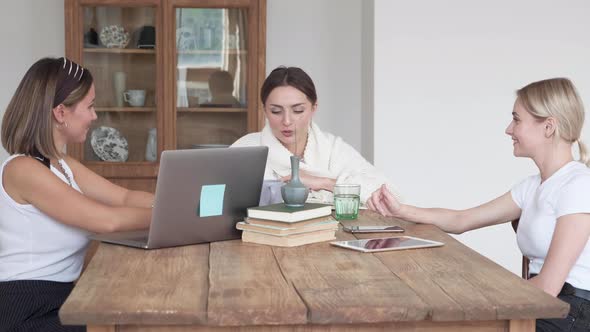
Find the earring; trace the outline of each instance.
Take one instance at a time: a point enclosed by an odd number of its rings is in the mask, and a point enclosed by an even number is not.
[[[65,122],[61,124],[57,123],[55,125],[56,128],[60,130],[62,129],[62,127],[68,128],[68,123],[64,121]]]

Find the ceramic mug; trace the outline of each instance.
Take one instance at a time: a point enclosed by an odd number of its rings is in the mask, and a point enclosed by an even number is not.
[[[130,104],[132,106],[136,107],[140,107],[144,106],[145,102],[146,91],[144,90],[129,90],[125,92],[124,91],[123,96],[124,100]]]

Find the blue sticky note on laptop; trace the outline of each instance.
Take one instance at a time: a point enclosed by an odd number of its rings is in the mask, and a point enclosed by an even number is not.
[[[201,217],[218,216],[223,214],[223,206],[224,196],[226,185],[224,184],[218,184],[214,185],[203,185],[201,189],[200,201],[199,216]]]

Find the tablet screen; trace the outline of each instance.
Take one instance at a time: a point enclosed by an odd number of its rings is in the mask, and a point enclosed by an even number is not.
[[[345,241],[330,242],[334,245],[365,252],[394,250],[429,247],[442,246],[444,243],[424,239],[407,236],[402,236],[398,237],[393,237]]]

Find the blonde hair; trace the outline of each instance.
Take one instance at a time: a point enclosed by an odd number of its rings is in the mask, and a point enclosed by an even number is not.
[[[44,58],[33,64],[25,74],[8,105],[3,117],[1,129],[1,138],[3,146],[9,154],[22,154],[35,156],[39,154],[44,157],[54,159],[61,157],[62,152],[57,150],[53,137],[53,126],[54,122],[52,111],[63,58],[58,59]],[[79,82],[61,104],[67,107],[73,106],[85,97],[93,82],[92,76],[88,73],[80,77]]]
[[[585,116],[583,103],[573,83],[568,78],[552,78],[531,83],[517,91],[517,96],[519,100],[528,112],[538,119],[543,120],[549,117],[554,117],[557,121],[555,135],[571,143],[578,142],[580,161],[590,167],[590,159],[585,145],[581,140],[581,133]]]

